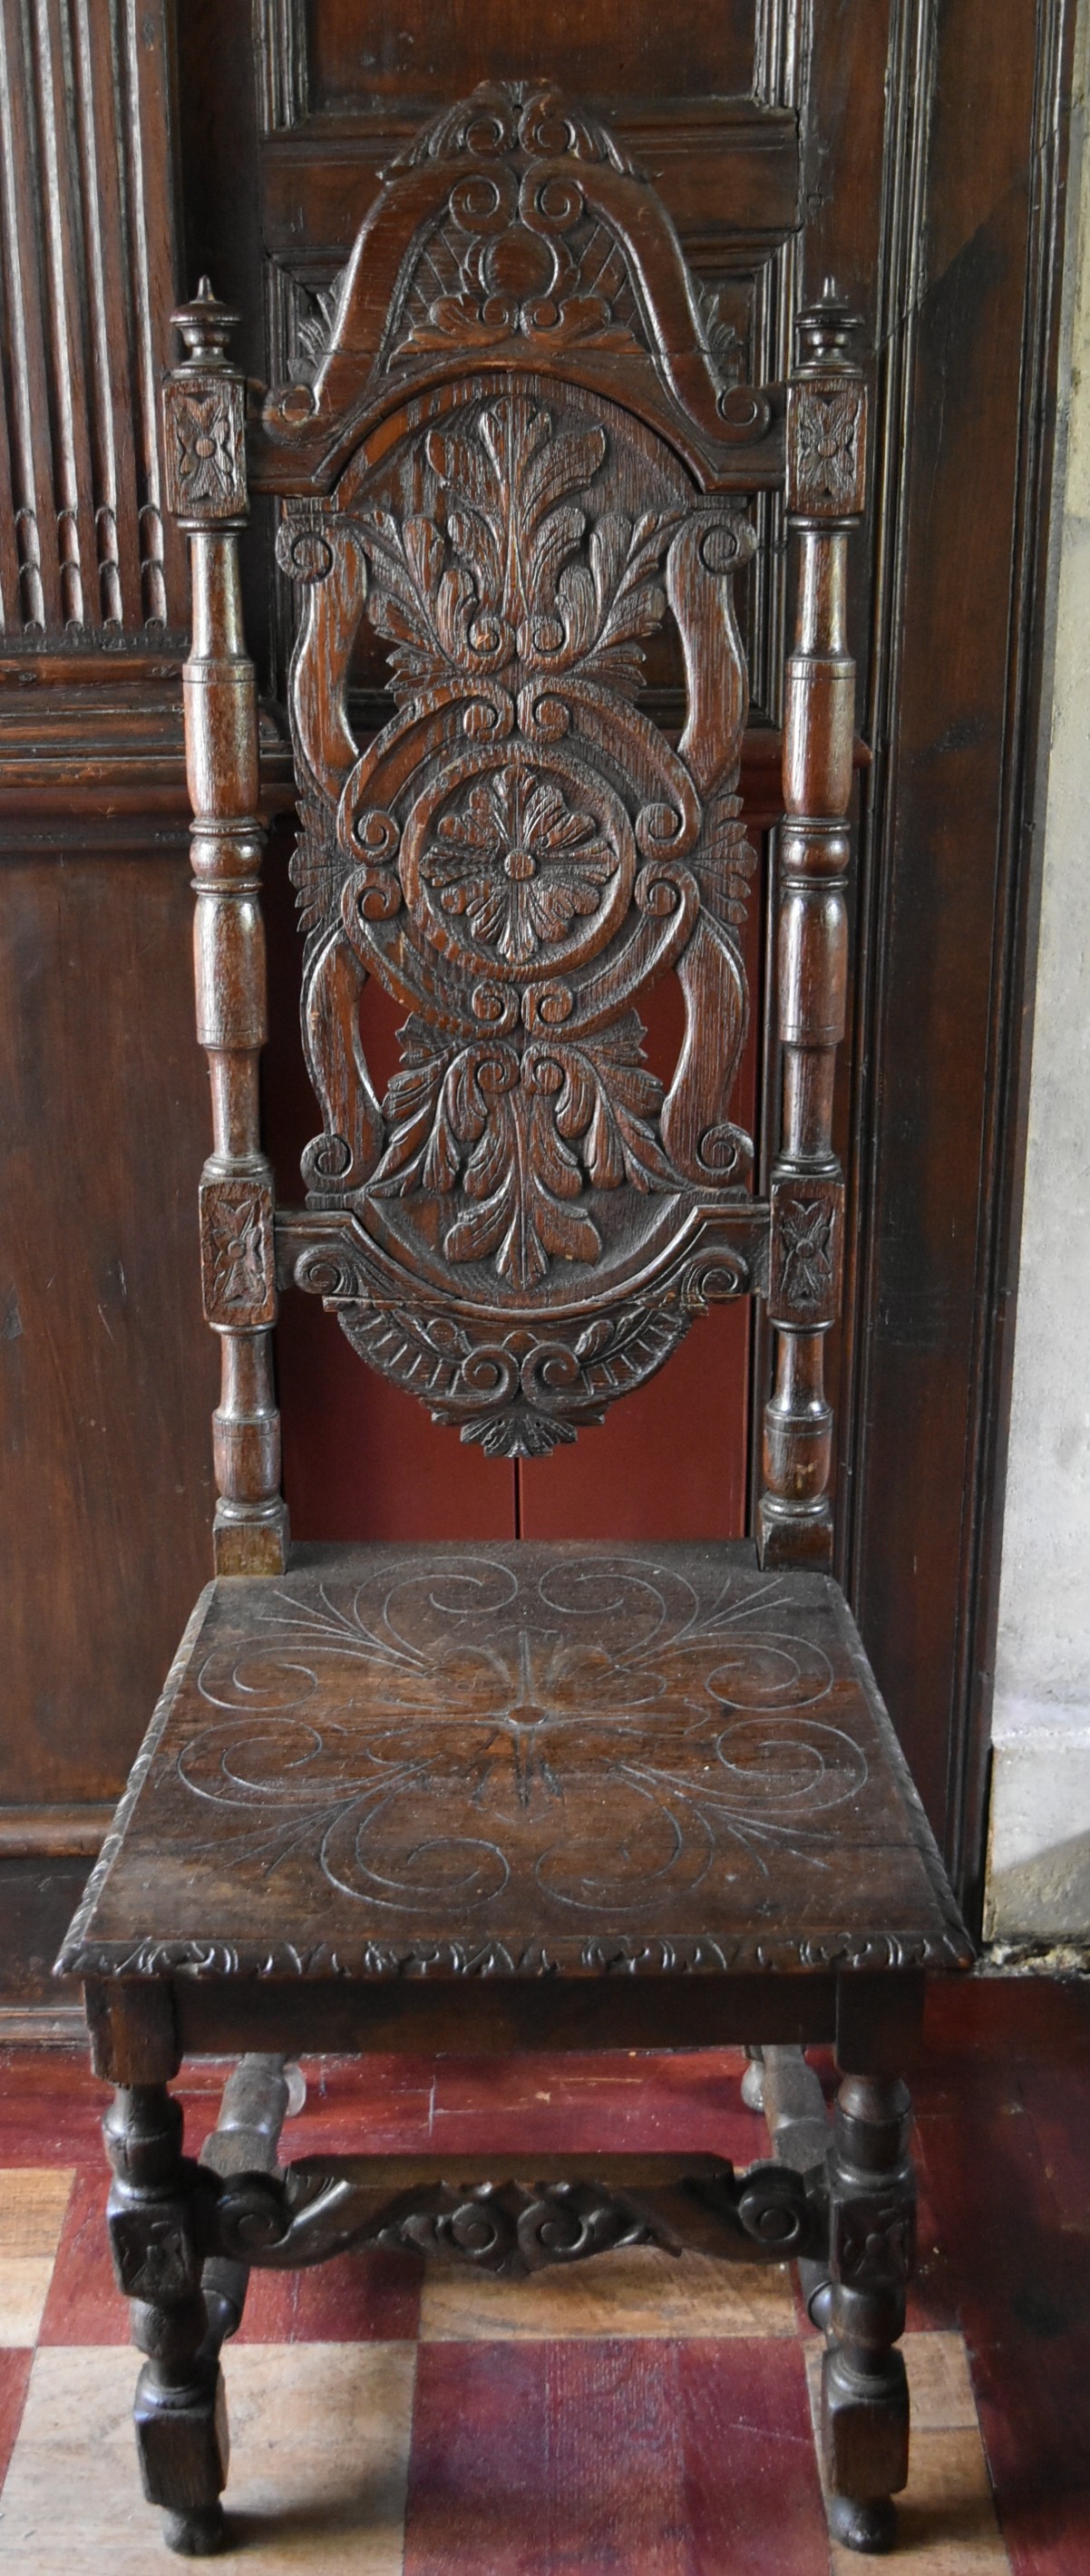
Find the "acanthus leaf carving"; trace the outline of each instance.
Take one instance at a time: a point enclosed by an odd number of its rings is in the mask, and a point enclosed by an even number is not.
[[[428,1190],[447,1197],[459,1182],[470,1207],[445,1231],[444,1250],[453,1263],[494,1259],[498,1273],[523,1289],[545,1276],[551,1256],[595,1263],[602,1249],[599,1232],[588,1214],[573,1206],[587,1184],[593,1189],[614,1189],[626,1180],[642,1191],[676,1187],[676,1177],[653,1131],[663,1087],[642,1062],[642,1029],[634,1013],[625,1021],[578,1044],[554,1034],[518,1049],[510,1038],[485,1039],[470,1047],[443,1046],[423,1022],[410,1023],[403,1036],[403,1067],[391,1084],[384,1106],[389,1142],[369,1185],[376,1194]]]
[[[506,674],[510,698],[535,677],[583,673],[634,696],[644,676],[641,641],[661,621],[666,601],[658,571],[680,512],[602,510],[591,528],[585,562],[578,559],[588,520],[579,500],[606,462],[607,438],[601,427],[557,432],[549,411],[520,396],[501,396],[478,411],[471,436],[429,432],[423,445],[444,517],[377,509],[362,519],[360,531],[372,567],[371,622],[391,643],[391,685],[402,698],[457,676],[487,679]]]

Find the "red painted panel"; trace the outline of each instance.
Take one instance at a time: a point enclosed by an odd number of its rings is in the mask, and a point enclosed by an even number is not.
[[[715,1309],[700,1319],[658,1375],[610,1410],[603,1425],[582,1431],[576,1443],[556,1449],[548,1459],[520,1463],[521,1536],[538,1539],[641,1539],[732,1538],[745,1532],[746,1442],[750,1308],[741,1303]]]

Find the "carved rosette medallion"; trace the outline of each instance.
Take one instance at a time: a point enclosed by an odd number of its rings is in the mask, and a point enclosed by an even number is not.
[[[618,1387],[581,1381],[587,1333],[635,1348],[619,1317],[639,1309],[645,1375],[675,1343],[695,1305],[647,1293],[684,1236],[746,1194],[753,1148],[727,1109],[749,1017],[740,934],[753,867],[735,792],[747,691],[731,586],[754,544],[748,521],[727,498],[704,500],[674,449],[603,394],[534,375],[531,363],[555,343],[643,345],[631,281],[587,204],[588,170],[613,147],[543,96],[497,91],[431,129],[410,160],[456,163],[432,227],[414,239],[385,341],[387,369],[405,352],[526,341],[525,372],[454,380],[383,415],[381,435],[356,447],[328,498],[287,502],[278,558],[304,588],[292,694],[303,829],[292,867],[307,937],[303,1027],[325,1125],[303,1162],[313,1208],[352,1216],[351,1286],[323,1287],[356,1346],[486,1446],[537,1452],[598,1414]],[[397,715],[361,753],[348,731],[341,688],[361,619],[385,642]],[[689,715],[677,749],[639,710],[645,642],[671,615],[683,646]],[[379,1099],[362,1053],[358,996],[370,975],[403,1007],[400,1066]],[[640,995],[671,969],[682,984],[686,1034],[670,1081],[646,1065]],[[539,1402],[533,1390],[557,1374],[570,1383],[571,1408]],[[307,1285],[331,1276],[320,1250],[296,1271]],[[456,1359],[458,1400],[439,1382]]]

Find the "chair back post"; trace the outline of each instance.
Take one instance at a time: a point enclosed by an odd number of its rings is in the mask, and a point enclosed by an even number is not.
[[[775,1386],[765,1410],[758,1544],[762,1564],[831,1566],[833,1536],[830,1495],[832,1413],[824,1389],[824,1340],[839,1310],[843,1238],[843,1180],[832,1142],[836,1050],[844,1034],[847,969],[846,881],[851,847],[847,825],[853,770],[855,666],[846,641],[847,538],[862,513],[865,457],[865,388],[852,350],[853,318],[828,286],[821,302],[798,317],[798,360],[786,394],[787,518],[799,551],[795,636],[786,667],[783,752],[784,822],[779,835],[777,985],[782,1067],[781,1141],[771,1178],[769,1317],[775,1329]]]
[[[276,1574],[286,1564],[287,1514],[280,1492],[280,1429],[273,1388],[271,1329],[276,1314],[272,1174],[260,1143],[258,1060],[267,1035],[265,951],[258,882],[264,836],[258,820],[258,715],[255,672],[243,639],[237,538],[248,512],[244,446],[245,381],[225,352],[236,317],[219,304],[203,278],[196,299],[172,315],[188,352],[164,388],[168,501],[190,541],[193,638],[183,677],[187,777],[191,802],[198,1040],[209,1054],[214,1144],[201,1183],[201,1261],[205,1315],[221,1342],[221,1400],[213,1418],[217,1498],[213,1554],[217,1574]]]

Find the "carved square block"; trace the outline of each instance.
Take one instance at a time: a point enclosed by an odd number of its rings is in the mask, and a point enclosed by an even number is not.
[[[193,2233],[188,2205],[180,2200],[163,2201],[155,2205],[133,2205],[111,2192],[108,2204],[107,2219],[115,2279],[123,2295],[152,2303],[185,2295],[199,2286],[201,2264]]]
[[[181,2403],[165,2403],[146,2369],[138,2380],[133,2412],[142,2485],[148,2501],[180,2513],[208,2504],[210,2497],[222,2493],[228,2475],[229,2445],[225,2392],[222,2376],[218,2370],[205,2395],[194,2393]]]
[[[241,378],[211,370],[206,374],[167,382],[164,388],[164,437],[167,507],[183,521],[217,523],[247,514],[244,419],[245,387]]]
[[[907,2484],[909,2443],[909,2397],[903,2357],[895,2348],[883,2357],[884,2386],[869,2391],[846,2374],[840,2355],[834,2348],[823,2355],[821,2391],[820,2438],[825,2481],[832,2494],[867,2501],[897,2494]]]
[[[915,2202],[903,2189],[885,2197],[869,2194],[853,2199],[833,2196],[830,2211],[830,2259],[833,2278],[849,2287],[869,2291],[899,2289],[911,2279],[915,2248]]]
[[[202,1289],[205,1317],[211,1326],[248,1328],[272,1324],[276,1309],[272,1194],[267,1184],[241,1179],[214,1179],[201,1183],[200,1200]]]
[[[865,386],[855,379],[834,376],[791,383],[788,388],[786,424],[787,450],[787,506],[791,514],[835,520],[860,514],[864,506],[866,399]]]
[[[771,1322],[799,1328],[817,1328],[833,1321],[839,1309],[842,1254],[843,1183],[837,1177],[781,1175],[772,1179],[768,1307]]]

